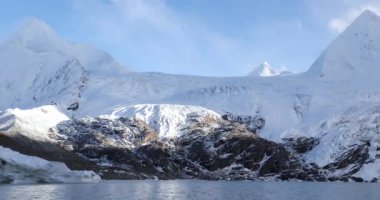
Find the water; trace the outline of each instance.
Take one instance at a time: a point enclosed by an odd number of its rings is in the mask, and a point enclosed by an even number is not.
[[[335,200],[363,200],[380,199],[380,185],[371,183],[313,183],[291,182],[263,182],[241,181],[214,181],[182,180],[160,181],[148,180],[146,181],[107,181],[97,184],[70,184],[48,185],[0,185],[0,199],[21,199],[33,200],[31,199],[56,200],[64,199],[77,200],[87,199],[94,200],[99,199],[103,200],[130,199],[163,199],[168,200],[173,199],[177,200],[198,199],[223,199],[227,200],[234,199],[275,200],[279,199],[292,200],[302,199],[311,200],[318,200],[322,199]]]

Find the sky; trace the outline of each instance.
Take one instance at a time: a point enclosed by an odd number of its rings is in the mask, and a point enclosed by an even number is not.
[[[260,64],[266,61],[275,69],[299,72],[306,71],[334,38],[365,9],[369,9],[380,15],[380,0],[374,0],[192,0],[39,0],[0,0],[0,41],[6,41],[27,19],[36,18],[45,22],[64,38],[74,42],[86,43],[108,52],[119,62],[124,65],[132,71],[141,72],[153,71],[180,74],[207,76],[244,76]]]

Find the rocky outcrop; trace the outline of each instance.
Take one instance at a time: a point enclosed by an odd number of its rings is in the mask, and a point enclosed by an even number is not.
[[[243,180],[273,179],[288,180],[294,179],[303,180],[324,180],[323,176],[319,175],[317,168],[304,162],[297,153],[289,150],[282,144],[278,144],[264,139],[255,134],[246,124],[227,120],[221,120],[218,126],[209,127],[208,123],[200,122],[188,128],[180,137],[168,139],[157,137],[158,133],[144,122],[139,120],[128,118],[111,119],[97,118],[71,120],[58,125],[56,129],[51,130],[52,136],[59,146],[80,156],[95,164],[98,172],[105,179],[143,179],[150,178],[169,179],[178,178],[185,179],[189,178]]]
[[[231,113],[228,112],[222,116],[223,119],[227,121],[233,122],[237,122],[237,123],[246,125],[246,126],[250,131],[255,132],[261,129],[265,126],[265,119],[261,116],[259,112],[257,112],[255,116],[243,115],[238,115]]]
[[[302,154],[307,152],[311,150],[317,145],[319,144],[319,140],[317,138],[309,137],[300,137],[296,138],[284,138],[284,145],[291,148],[292,149],[298,153]]]

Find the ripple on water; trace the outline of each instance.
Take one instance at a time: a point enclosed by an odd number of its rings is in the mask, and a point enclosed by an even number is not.
[[[185,200],[190,199],[223,199],[227,200],[234,199],[275,200],[279,199],[290,200],[304,199],[311,200],[318,200],[322,199],[335,200],[354,200],[361,199],[372,200],[370,199],[378,200],[380,195],[379,185],[374,183],[323,183],[301,182],[264,182],[242,181],[211,181],[189,180],[178,180],[162,181],[147,180],[143,181],[106,181],[96,184],[69,184],[47,185],[0,185],[0,200],[15,199],[21,199],[31,200],[35,199],[52,200],[71,199],[76,200],[89,199],[93,200],[98,199],[107,199],[111,200],[126,199],[155,199],[176,200],[181,199]]]

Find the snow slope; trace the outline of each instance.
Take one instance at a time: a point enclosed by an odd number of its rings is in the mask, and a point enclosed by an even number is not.
[[[114,120],[123,117],[143,121],[158,132],[160,138],[172,138],[181,136],[181,131],[196,122],[202,122],[210,124],[217,123],[221,118],[221,116],[215,112],[198,106],[192,106],[169,104],[139,104],[117,108],[109,115],[101,115],[100,118],[105,119]],[[54,128],[59,124],[69,120],[70,119],[55,106],[49,105],[25,110],[17,109],[8,109],[4,112],[0,112],[0,135],[12,136],[21,135],[42,142],[56,142],[52,138],[50,129]]]
[[[126,117],[133,118],[144,121],[146,123],[151,127],[158,131],[160,138],[172,138],[181,136],[181,130],[189,126],[194,122],[200,122],[205,121],[212,122],[220,120],[220,115],[213,111],[197,106],[176,105],[162,104],[139,104],[141,105],[136,105],[118,108],[109,116],[102,116],[111,119],[116,119],[122,117]]]
[[[36,140],[42,142],[47,141],[51,141],[51,138],[49,136],[49,129],[54,127],[60,122],[70,119],[60,111],[54,106],[44,106],[40,107],[26,110],[14,109],[9,109],[5,111],[0,113],[0,133],[9,136],[22,135]]]
[[[369,146],[369,158],[373,160],[377,159],[380,154],[379,150],[380,144],[380,105],[374,105],[369,107],[354,110],[354,109],[342,114],[334,116],[308,128],[304,133],[305,136],[311,136],[316,138],[320,138],[320,143],[318,146],[308,153],[307,158],[310,162],[314,162],[320,166],[328,165],[326,164],[336,161],[336,158],[340,157],[342,152],[353,147],[360,145],[365,145]]]
[[[86,45],[70,42],[61,38],[48,26],[44,22],[37,20],[30,20],[8,40],[0,45],[0,61],[1,69],[0,78],[1,82],[0,89],[0,111],[10,107],[16,107],[29,108],[49,104],[60,104],[64,107],[78,101],[81,97],[81,93],[86,86],[89,73],[112,74],[121,74],[126,73],[126,68],[118,64],[109,54]]]
[[[63,163],[55,162],[51,162],[37,157],[24,155],[7,148],[0,146],[0,183],[24,184],[27,183],[72,183],[95,182],[100,182],[100,177],[92,171],[72,171]]]
[[[104,74],[118,74],[127,72],[126,67],[120,65],[107,53],[97,49],[88,45],[71,42],[63,39],[51,28],[46,24],[44,22],[37,19],[30,19],[20,28],[6,44],[12,46],[18,46],[19,49],[24,48],[36,54],[41,54],[49,52],[55,52],[60,54],[63,56],[73,57],[77,59],[86,70],[93,72]],[[55,66],[49,66],[53,68]]]

